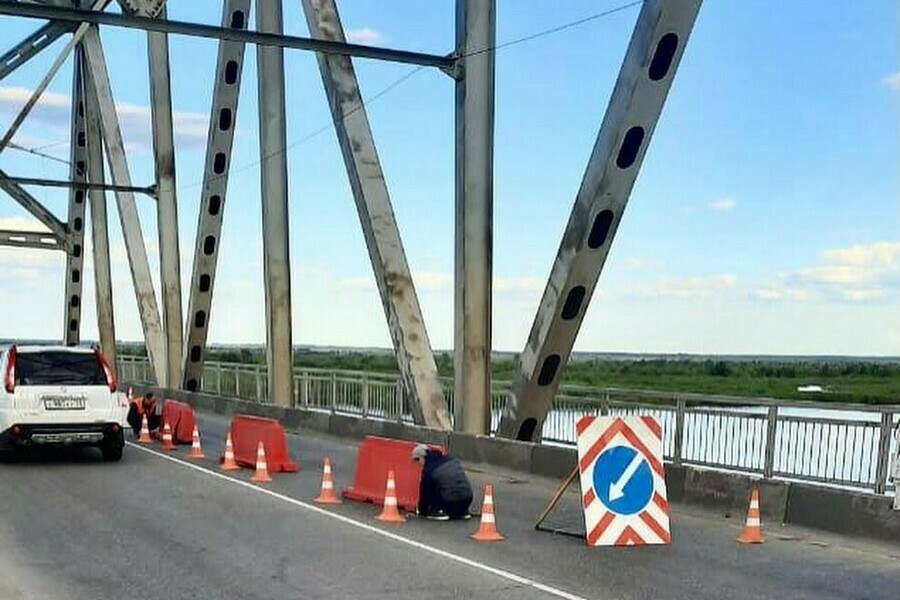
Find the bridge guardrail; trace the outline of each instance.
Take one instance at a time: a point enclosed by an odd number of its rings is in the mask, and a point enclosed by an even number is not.
[[[689,465],[839,486],[865,489],[881,494],[897,490],[890,477],[892,461],[897,460],[898,440],[894,433],[900,425],[900,406],[876,406],[662,392],[654,391],[562,386],[542,429],[544,442],[574,446],[576,420],[585,414],[606,415],[652,414],[663,423],[665,460],[676,465]],[[400,378],[391,374],[306,368],[294,369],[294,405],[304,408],[407,423],[414,422]],[[206,362],[199,391],[267,403],[267,371],[264,365]],[[122,380],[152,383],[154,375],[146,357],[120,356],[118,373]],[[492,394],[492,433],[497,430],[510,382],[495,382]],[[446,397],[452,414],[453,398],[452,380],[444,380]]]

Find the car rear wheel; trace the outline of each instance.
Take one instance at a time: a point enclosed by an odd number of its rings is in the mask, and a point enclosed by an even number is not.
[[[104,460],[108,462],[116,462],[120,461],[123,455],[124,445],[124,437],[121,431],[115,440],[108,442],[100,447]]]

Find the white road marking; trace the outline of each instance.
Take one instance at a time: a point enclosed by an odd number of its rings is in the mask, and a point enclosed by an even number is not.
[[[566,600],[587,600],[587,599],[554,587],[538,582],[505,570],[485,565],[476,561],[396,534],[342,515],[328,511],[316,506],[242,480],[236,479],[223,474],[151,449],[131,442],[125,442],[129,446],[194,470],[282,501],[375,534],[425,551],[479,570]]]

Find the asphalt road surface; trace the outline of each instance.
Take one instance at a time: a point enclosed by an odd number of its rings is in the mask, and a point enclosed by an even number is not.
[[[52,451],[4,457],[0,465],[0,580],[7,597],[45,599],[161,598],[310,599],[501,599],[564,598],[633,599],[900,599],[900,548],[764,523],[767,544],[746,547],[735,542],[744,514],[733,518],[673,505],[673,542],[670,546],[620,549],[592,549],[573,537],[534,531],[534,519],[552,495],[556,482],[467,464],[474,485],[494,483],[498,527],[508,540],[487,545],[469,539],[478,522],[436,522],[413,519],[403,525],[385,525],[373,519],[379,510],[368,504],[348,503],[323,509],[311,504],[320,489],[322,457],[330,456],[339,488],[352,480],[356,444],[312,433],[289,436],[293,457],[303,465],[300,474],[275,474],[275,482],[259,487],[249,482],[251,470],[222,474],[213,458],[188,462],[186,446],[171,454],[130,444],[121,463],[105,464],[96,450]],[[227,420],[205,415],[200,418],[205,452],[212,458],[221,451]],[[574,491],[552,516],[549,523],[570,530],[582,527]],[[480,490],[472,509],[480,509]]]

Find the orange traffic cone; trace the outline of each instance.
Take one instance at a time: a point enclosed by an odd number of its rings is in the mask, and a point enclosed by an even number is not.
[[[256,470],[251,480],[255,482],[271,482],[272,480],[268,472],[264,445],[261,440],[258,444],[256,466]]]
[[[239,470],[240,466],[236,462],[233,447],[231,432],[229,431],[226,438],[226,443],[224,457],[221,467],[222,470]]]
[[[148,421],[147,416],[143,415],[142,421],[142,425],[139,436],[138,442],[144,444],[149,444],[153,442],[150,436]]]
[[[334,483],[331,468],[330,458],[324,457],[323,476],[320,495],[313,501],[320,504],[337,504],[342,502],[334,493]]]
[[[471,536],[475,540],[484,542],[495,541],[500,541],[506,539],[498,531],[496,526],[493,503],[493,490],[492,485],[486,484],[484,488],[484,498],[481,518],[479,530]]]
[[[163,428],[162,442],[161,449],[168,451],[172,451],[176,449],[175,445],[172,438],[171,429],[168,422],[166,421]]]
[[[403,523],[407,520],[399,513],[396,492],[396,484],[393,470],[389,470],[388,476],[383,511],[376,518],[384,522],[393,523]]]
[[[201,459],[206,457],[202,450],[200,442],[200,436],[198,428],[195,423],[192,434],[192,447],[190,451],[187,456],[190,458]]]
[[[745,544],[759,544],[765,541],[762,534],[760,515],[759,494],[758,489],[754,488],[751,493],[750,503],[746,525],[743,532],[736,540]]]

